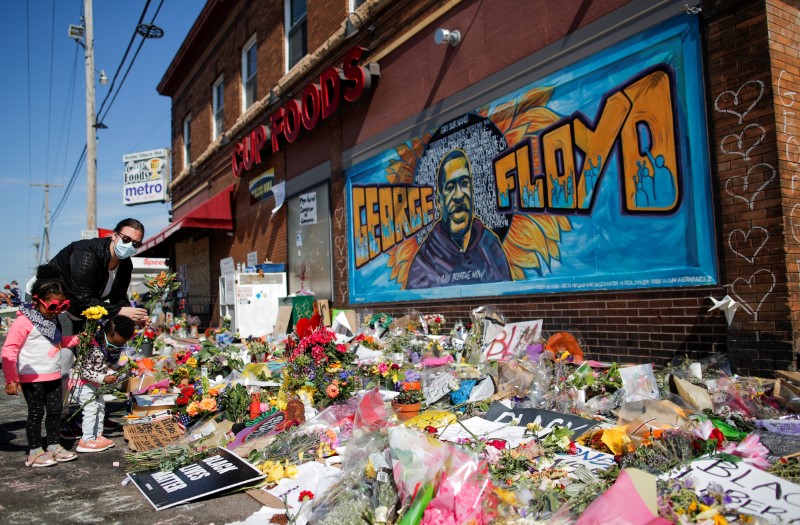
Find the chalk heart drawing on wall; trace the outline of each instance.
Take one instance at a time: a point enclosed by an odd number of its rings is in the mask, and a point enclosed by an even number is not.
[[[776,283],[776,279],[773,273],[767,269],[759,269],[748,278],[740,277],[735,280],[731,286],[731,292],[737,300],[749,313],[753,315],[755,320],[758,321],[758,313],[766,299],[772,292]],[[758,292],[756,286],[760,284],[769,284],[769,289],[765,292]],[[743,297],[751,298],[751,301],[745,301]]]
[[[723,153],[741,156],[745,160],[751,160],[750,155],[751,151],[761,144],[767,131],[759,124],[748,124],[741,133],[733,133],[728,135],[723,138],[720,144],[720,149]]]
[[[752,265],[755,258],[768,241],[769,237],[769,232],[764,228],[759,226],[755,226],[747,231],[740,229],[736,229],[731,231],[728,238],[729,246],[732,252],[738,256],[742,257]]]
[[[727,90],[720,93],[715,100],[715,109],[720,112],[737,116],[739,125],[743,122],[748,114],[757,106],[764,94],[764,85],[762,81],[758,80],[751,80],[746,82],[736,91]]]
[[[748,204],[749,209],[752,211],[758,196],[764,192],[764,191],[777,176],[776,170],[769,164],[763,163],[759,163],[748,168],[746,175],[733,177],[725,181],[725,191],[734,198],[741,200]]]

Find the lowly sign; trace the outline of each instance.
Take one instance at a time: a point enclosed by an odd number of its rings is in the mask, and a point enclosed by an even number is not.
[[[177,422],[171,419],[165,419],[151,423],[126,425],[123,430],[125,439],[128,443],[128,447],[133,451],[145,451],[163,447],[176,441],[184,434]]]
[[[694,490],[699,493],[713,483],[721,486],[726,495],[731,498],[731,503],[727,506],[739,509],[745,513],[760,517],[770,522],[789,524],[800,524],[800,486],[766,472],[743,462],[733,463],[715,458],[698,459],[669,476],[675,479],[690,477],[695,479]]]
[[[244,460],[224,449],[220,449],[218,454],[169,472],[155,471],[128,474],[129,477],[152,505],[158,511],[216,493],[244,485],[254,483],[265,477],[261,472]]]
[[[575,438],[584,433],[596,425],[595,421],[586,419],[576,416],[547,410],[530,408],[509,408],[498,402],[493,402],[484,418],[496,422],[507,423],[516,418],[519,426],[526,426],[530,423],[537,423],[544,429],[550,428],[555,425],[567,427],[575,432]]]

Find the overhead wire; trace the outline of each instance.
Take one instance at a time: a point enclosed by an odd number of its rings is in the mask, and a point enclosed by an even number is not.
[[[87,147],[85,144],[83,151],[69,180],[51,217],[52,222],[63,209],[76,180],[79,172],[86,158],[86,153]],[[111,82],[110,87],[101,105],[97,115],[102,111],[113,90],[120,72],[138,33],[134,28],[134,32]],[[142,46],[145,39],[142,36],[142,42],[133,56],[121,81],[108,106],[102,116],[95,119],[96,122],[101,122],[110,110],[117,95],[124,85],[124,81],[131,69],[138,53]],[[139,19],[137,26],[141,24],[145,16],[151,0],[147,0]],[[155,19],[163,4],[163,0],[161,0],[154,16],[152,17],[151,24],[155,22]]]

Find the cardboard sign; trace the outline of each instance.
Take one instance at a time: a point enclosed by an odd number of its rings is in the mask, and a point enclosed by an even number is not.
[[[226,448],[230,450],[233,450],[245,443],[261,437],[277,434],[281,431],[277,428],[286,421],[286,413],[282,411],[276,411],[258,424],[244,429],[237,434],[234,440],[229,443]]]
[[[252,484],[264,478],[263,474],[243,459],[224,449],[220,449],[218,454],[169,472],[153,471],[127,474],[128,476],[157,511],[165,509],[206,496],[248,484]]]
[[[548,468],[562,468],[570,472],[582,466],[593,472],[604,470],[616,465],[613,455],[605,453],[580,445],[576,444],[578,451],[576,454],[561,453],[556,453],[554,457],[554,463]]]
[[[550,428],[555,425],[563,426],[575,431],[576,438],[595,426],[598,422],[576,416],[542,409],[526,408],[509,408],[498,402],[494,402],[484,416],[485,419],[496,422],[507,423],[514,419],[519,419],[518,426],[526,426],[530,423],[538,423],[544,429]]]
[[[724,492],[732,499],[728,506],[762,518],[769,522],[792,523],[800,523],[800,486],[759,469],[744,462],[731,463],[717,458],[705,458],[696,460],[665,476],[679,479],[690,476],[695,480],[694,490],[699,494],[712,483],[720,484]]]
[[[528,345],[538,340],[541,334],[543,320],[537,320],[506,324],[484,350],[483,357],[484,361],[493,360],[507,360],[511,359],[526,349]]]
[[[134,452],[141,451],[145,451],[163,447],[178,440],[183,436],[183,432],[177,422],[171,419],[163,419],[152,423],[125,425],[123,429],[124,437],[128,444],[128,448]]]
[[[319,299],[317,302],[317,308],[323,322],[324,326],[329,327],[331,326],[331,316],[329,302],[327,299]]]
[[[289,331],[289,324],[291,319],[292,311],[293,306],[289,305],[282,305],[284,306],[279,306],[279,308],[273,333],[276,334],[287,334]]]

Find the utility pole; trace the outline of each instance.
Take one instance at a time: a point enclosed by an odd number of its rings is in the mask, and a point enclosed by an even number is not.
[[[58,185],[46,183],[42,184],[37,184],[31,183],[30,186],[45,187],[45,196],[44,201],[45,219],[43,243],[44,247],[44,262],[50,261],[49,252],[49,247],[50,241],[49,237],[50,227],[49,192],[50,187],[60,187],[63,185]]]
[[[84,0],[85,50],[86,74],[86,108],[87,156],[87,230],[96,230],[96,130],[94,68],[94,48],[93,25],[92,0]]]

